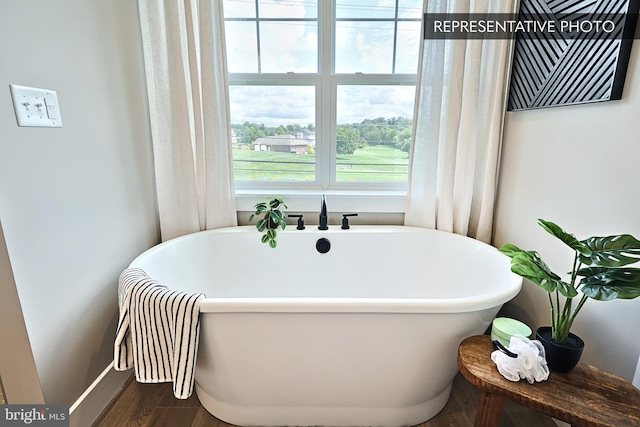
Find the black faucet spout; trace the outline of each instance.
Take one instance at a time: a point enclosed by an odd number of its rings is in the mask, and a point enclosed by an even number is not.
[[[325,195],[322,195],[321,205],[321,209],[319,217],[319,224],[318,229],[321,230],[328,230],[327,217],[326,199]]]

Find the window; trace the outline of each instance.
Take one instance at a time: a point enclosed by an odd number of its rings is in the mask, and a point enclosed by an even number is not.
[[[422,0],[380,0],[375,2],[360,0],[224,0],[234,171],[237,188],[300,188],[325,190],[338,189],[401,189],[406,185],[422,15]]]

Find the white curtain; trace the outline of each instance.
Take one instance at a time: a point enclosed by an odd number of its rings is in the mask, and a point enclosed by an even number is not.
[[[410,160],[408,199],[404,224],[444,230],[473,237],[486,242],[491,240],[493,212],[504,115],[506,104],[512,42],[508,40],[424,40],[419,65],[412,150]],[[489,13],[517,13],[517,0],[429,0],[424,8],[429,13],[466,13],[470,14]]]
[[[163,241],[182,235],[207,229],[237,225],[232,167],[231,140],[222,2],[206,0],[139,0],[139,5],[151,122],[160,226]]]

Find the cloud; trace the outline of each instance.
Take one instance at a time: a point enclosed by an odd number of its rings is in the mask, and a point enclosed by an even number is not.
[[[359,123],[366,119],[373,119],[381,117],[388,118],[401,116],[410,119],[413,115],[413,110],[415,94],[415,86],[375,86],[371,85],[363,86],[351,86],[351,85],[338,86],[337,113],[337,124],[355,123]]]
[[[258,72],[257,52],[255,23],[249,22],[226,22],[225,25],[228,70],[233,73],[238,72]]]
[[[262,72],[317,72],[317,22],[266,22],[261,24],[261,48]]]
[[[393,24],[382,22],[363,22],[341,21],[336,23],[336,73],[353,73],[357,72],[368,73],[388,73],[392,72],[393,48]]]
[[[298,124],[302,125],[315,124],[315,88],[311,86],[232,86],[230,88],[230,106],[232,123],[240,124],[245,122],[262,123],[268,126],[274,126],[292,124]]]
[[[395,14],[395,0],[379,0],[374,2],[370,0],[336,0],[336,16],[339,18],[394,18]]]
[[[259,5],[259,12],[261,17],[268,18],[280,18],[284,17],[293,18],[317,18],[317,7],[313,1],[303,0],[260,0]]]

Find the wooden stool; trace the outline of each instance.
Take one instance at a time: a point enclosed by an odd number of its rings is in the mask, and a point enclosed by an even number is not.
[[[458,365],[461,372],[466,379],[481,389],[481,393],[475,420],[475,427],[497,427],[505,399],[509,399],[519,404],[568,423],[574,427],[581,426],[614,426],[619,427],[640,426],[640,390],[620,377],[586,364],[580,363],[570,372],[565,374],[551,372],[548,381],[530,384],[525,380],[512,382],[504,378],[498,371],[490,356],[494,349],[489,336],[473,336],[464,340],[460,345],[458,351]]]

